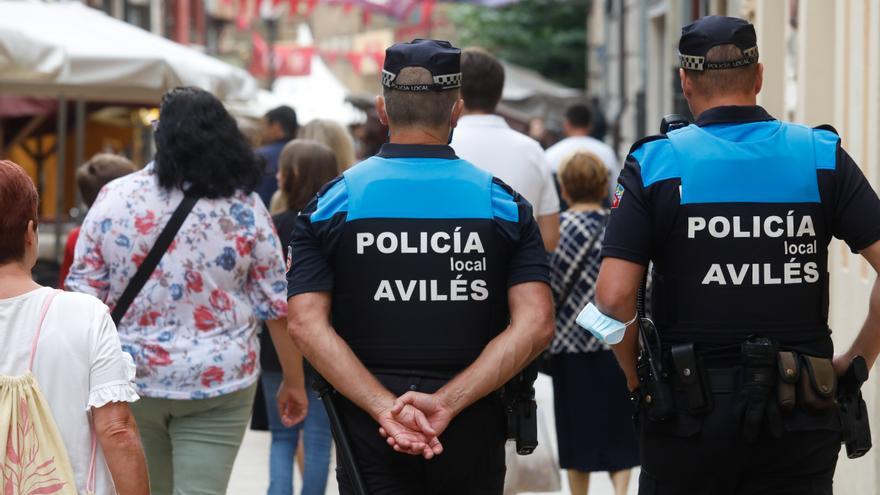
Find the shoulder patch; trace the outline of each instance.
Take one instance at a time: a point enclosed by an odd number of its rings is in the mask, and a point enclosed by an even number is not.
[[[623,196],[625,191],[624,187],[618,183],[616,186],[612,200],[611,207],[613,209],[618,207]]]

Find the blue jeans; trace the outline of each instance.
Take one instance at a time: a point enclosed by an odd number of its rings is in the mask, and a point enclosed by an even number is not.
[[[276,400],[276,393],[282,381],[282,376],[280,372],[263,371],[261,378],[271,434],[270,465],[270,484],[267,495],[293,495],[293,467],[298,439],[302,430],[305,456],[302,495],[324,495],[328,476],[332,438],[328,419],[322,403],[310,385],[311,377],[307,375],[306,380],[309,397],[308,413],[304,421],[292,427],[285,427],[281,421]]]

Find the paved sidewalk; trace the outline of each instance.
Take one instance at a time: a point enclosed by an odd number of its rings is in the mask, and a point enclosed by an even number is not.
[[[229,495],[255,495],[264,494],[268,486],[268,460],[270,435],[265,432],[248,431],[245,437],[234,467],[228,492]],[[542,414],[550,431],[551,440],[554,444],[551,446],[555,452],[555,429],[553,422],[552,386],[548,377],[541,375],[536,385],[536,394]],[[615,495],[607,475],[603,473],[595,473],[592,478],[592,485],[589,495]],[[334,472],[335,466],[331,466],[327,495],[338,495],[338,489],[335,482]],[[637,469],[630,484],[629,495],[637,495]],[[561,473],[562,491],[544,493],[569,494],[565,474]],[[298,473],[295,473],[295,485],[298,491],[301,486],[301,480]]]

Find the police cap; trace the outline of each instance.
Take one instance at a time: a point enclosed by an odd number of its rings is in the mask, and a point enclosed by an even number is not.
[[[743,19],[714,15],[701,18],[683,28],[679,44],[680,68],[697,71],[738,68],[758,62],[758,50],[755,30],[753,25]],[[743,55],[741,59],[719,62],[706,62],[706,55],[710,49],[717,45],[733,44],[742,50]]]
[[[461,86],[461,76],[460,63],[461,49],[454,47],[449,41],[416,39],[408,43],[397,43],[386,49],[385,61],[382,73],[382,85],[387,88],[404,91],[440,91],[458,88]],[[433,75],[433,84],[399,84],[395,82],[401,70],[407,67],[421,67],[428,70]]]

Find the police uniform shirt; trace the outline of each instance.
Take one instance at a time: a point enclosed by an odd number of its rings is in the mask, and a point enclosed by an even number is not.
[[[293,264],[288,276],[289,297],[308,292],[332,292],[332,322],[337,331],[368,368],[461,370],[475,360],[488,342],[509,325],[507,290],[510,286],[531,281],[549,282],[547,258],[529,203],[495,177],[458,158],[449,146],[384,144],[379,154],[346,171],[342,176],[326,186],[299,217],[291,240]]]
[[[827,322],[828,295],[827,248],[832,236],[844,240],[854,252],[866,248],[880,239],[880,201],[858,167],[840,145],[840,140],[832,128],[812,128],[774,120],[762,107],[716,107],[701,114],[695,124],[635,143],[628,157],[613,199],[613,206],[602,255],[644,264],[654,261],[653,316],[666,341],[740,342],[753,333],[788,343],[815,342],[821,352],[830,352]]]

